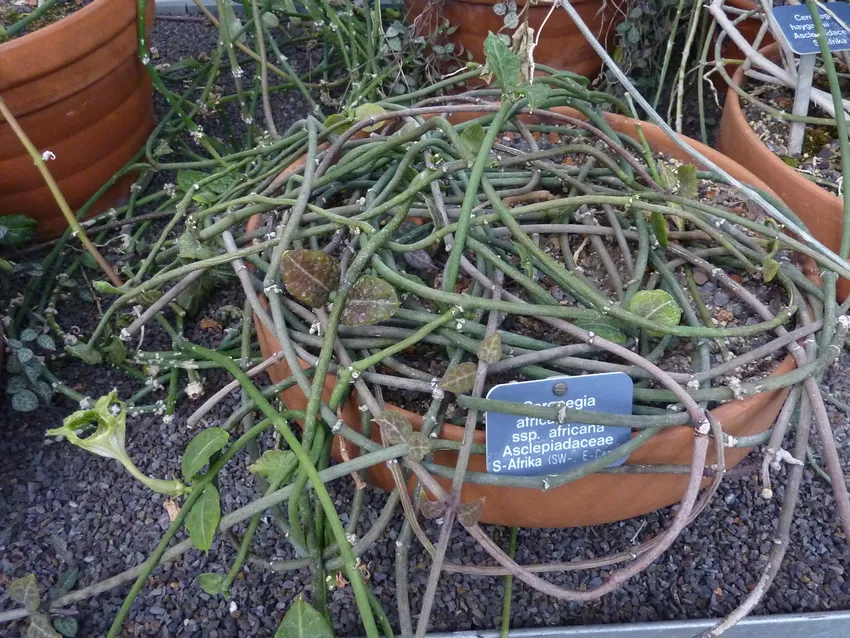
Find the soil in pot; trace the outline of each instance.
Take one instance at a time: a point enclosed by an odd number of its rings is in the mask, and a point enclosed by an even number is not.
[[[463,500],[486,497],[482,521],[531,527],[552,527],[586,525],[626,518],[675,502],[681,495],[684,483],[681,476],[612,475],[596,474],[545,492],[523,488],[510,488],[464,483]],[[419,381],[425,402],[391,390],[384,394],[386,400],[420,412],[429,405],[434,378],[445,369],[438,361],[446,356],[426,343],[423,348],[401,353],[395,361],[385,361],[377,373],[390,375],[399,368],[419,370],[412,376]],[[759,394],[744,401],[732,401],[717,408],[715,414],[724,424],[724,430],[739,437],[762,431],[770,425],[784,399],[784,391]],[[689,463],[693,437],[691,428],[674,427],[652,439],[646,446],[630,456],[628,463]],[[717,289],[704,296],[713,313],[712,322],[749,325],[756,319],[740,310],[736,313],[733,300],[720,296]],[[534,317],[512,317],[502,325],[504,336],[534,335],[549,346],[563,343],[548,330],[541,330]],[[688,380],[692,371],[686,363],[692,355],[690,343],[683,340],[670,349],[662,364],[684,382]],[[431,254],[418,274],[431,288],[438,288],[442,259]],[[291,336],[305,349],[303,367],[312,362],[319,341],[307,334],[299,335],[294,331]],[[588,268],[582,275],[601,279],[596,270],[598,260],[582,261],[579,241],[574,238],[567,253]],[[652,385],[638,378],[638,386],[649,410],[665,404]],[[676,147],[652,127],[644,124],[643,129],[660,152],[677,153]],[[743,179],[764,187],[757,179],[712,151],[696,145]],[[257,328],[264,354],[268,356],[279,348],[270,332],[258,321]],[[440,435],[443,439],[460,440],[461,430],[450,422],[466,414],[448,415]],[[285,405],[301,410],[306,400],[300,390],[293,388],[283,393]],[[360,413],[356,403],[349,402],[342,410],[343,419],[354,428],[360,425]],[[343,338],[380,337],[380,330],[342,328],[340,334]],[[627,134],[636,135],[633,121],[610,115],[608,123]],[[386,469],[380,466],[370,472],[370,479],[383,487],[393,485]],[[540,246],[557,259],[565,256],[558,245],[550,247],[551,237],[540,231]],[[710,200],[728,200],[731,194],[702,187],[702,196]],[[745,457],[746,449],[729,449],[725,454],[730,467]],[[452,466],[456,455],[452,452],[439,452],[434,455],[436,464]],[[762,361],[748,373],[760,379],[776,362]],[[469,471],[486,472],[484,456],[473,453]],[[276,381],[290,375],[285,362],[271,367],[272,378]],[[759,291],[766,304],[776,307],[774,286],[770,285]],[[518,380],[518,373],[534,377],[525,370],[512,370],[509,377],[500,378],[494,374],[490,382]],[[559,156],[564,166],[579,166],[585,156]],[[513,266],[523,268],[522,257],[503,244]],[[509,152],[509,140],[502,140],[495,149],[497,158]],[[402,410],[416,428],[421,427],[422,417],[407,410]],[[743,341],[734,345],[742,353],[756,347],[756,341]],[[471,279],[460,277],[456,290],[468,289],[472,284]],[[787,372],[793,365],[786,358],[777,372]],[[325,392],[329,393],[336,381],[329,376],[325,384]],[[700,277],[697,287],[702,295],[708,280]],[[606,359],[591,352],[589,358],[605,365]],[[608,249],[615,262],[620,259],[609,240]],[[537,283],[545,288],[553,284],[541,276]],[[727,400],[739,395],[726,385]],[[484,431],[475,435],[476,443],[484,443]],[[446,206],[455,207],[459,204],[447,196]],[[719,351],[713,354],[715,360],[726,355]],[[373,427],[373,439],[378,440],[377,427]],[[349,444],[345,454],[356,454]],[[554,139],[552,145],[561,145],[562,139]],[[755,211],[745,211],[750,216],[757,215]],[[655,343],[647,343],[647,352]],[[565,296],[561,303],[570,304]],[[598,498],[604,491],[606,499]]]
[[[10,38],[21,37],[57,22],[89,4],[95,0],[57,0],[52,6]],[[39,6],[37,0],[27,0],[22,3],[11,0],[0,0],[0,25],[6,29],[17,22],[33,14]]]

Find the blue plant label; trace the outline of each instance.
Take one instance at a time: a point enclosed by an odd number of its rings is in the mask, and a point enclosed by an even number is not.
[[[773,8],[774,17],[784,37],[792,51],[799,55],[816,54],[820,53],[819,45],[813,19],[806,5],[784,5]],[[850,26],[850,4],[843,2],[831,2],[822,4],[819,8],[819,15],[823,25],[829,49],[833,52],[850,50],[850,34],[841,24]]]
[[[486,415],[486,442],[487,472],[492,473],[528,476],[558,474],[603,456],[631,439],[631,428],[584,424],[558,423],[557,421],[488,411]],[[628,415],[632,414],[633,382],[629,376],[621,372],[557,377],[532,381],[511,383],[494,386],[487,395],[487,399],[530,405]],[[626,459],[621,459],[610,466],[622,464]]]

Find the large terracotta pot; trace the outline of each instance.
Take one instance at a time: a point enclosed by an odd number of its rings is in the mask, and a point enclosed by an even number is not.
[[[763,21],[758,18],[754,17],[745,19],[737,25],[738,30],[745,39],[751,44],[755,41]],[[739,60],[745,57],[739,47],[727,37],[722,48],[722,58],[727,59]],[[726,5],[745,11],[751,11],[757,9],[757,4],[751,0],[726,0]],[[714,84],[718,90],[726,90],[728,86],[723,78],[718,72],[711,76]],[[715,43],[718,33],[722,31],[718,25],[715,32],[714,39],[708,53],[707,61],[713,63],[715,59]],[[773,44],[774,38],[768,30],[761,43],[761,47]],[[740,65],[734,64],[725,65],[726,74],[732,76]],[[729,19],[735,19],[731,15]]]
[[[523,488],[509,488],[463,483],[462,501],[486,498],[481,519],[484,523],[537,528],[574,527],[608,523],[641,515],[677,502],[681,499],[687,480],[685,475],[639,474],[627,475],[595,474],[547,491]],[[786,397],[787,390],[777,390],[730,402],[712,410],[726,433],[738,437],[761,433],[772,425]],[[665,429],[628,457],[626,464],[691,464],[694,431],[692,427],[678,426]],[[714,150],[695,141],[687,141],[738,179],[764,189],[766,185],[747,170]],[[656,126],[643,122],[640,127],[654,149],[687,162],[689,158]],[[255,322],[263,358],[267,358],[280,350],[279,341],[256,317]],[[605,114],[609,124],[616,130],[639,140],[636,120],[613,114]],[[380,464],[370,469],[368,475],[370,482],[386,490],[393,490],[394,484],[389,469]],[[287,408],[303,410],[308,400],[296,385],[280,394]],[[342,419],[355,430],[360,429],[360,413],[356,401],[352,399],[342,407]],[[745,457],[750,449],[726,448],[725,455],[726,467],[733,467]],[[290,368],[284,361],[269,367],[268,372],[274,383],[290,376]],[[462,441],[463,428],[443,423],[440,434],[441,438]],[[456,452],[439,451],[433,455],[436,463],[453,468],[457,457]],[[469,471],[486,472],[486,458],[481,454],[472,454],[469,461]],[[416,430],[422,426],[422,416],[392,406],[406,415]],[[786,373],[794,368],[793,360],[787,356],[772,374]],[[336,378],[329,375],[324,384],[323,399],[329,400]],[[455,123],[475,118],[476,114],[463,113],[449,118]],[[486,443],[485,431],[476,431],[474,443]],[[334,459],[341,460],[337,436],[333,448]],[[249,224],[249,231],[257,228],[261,219],[257,215]],[[581,118],[577,112],[567,108],[553,109]],[[372,439],[380,442],[379,427],[373,426]],[[347,452],[352,457],[357,455],[358,449],[348,443]],[[446,489],[450,489],[450,480],[436,478]],[[712,445],[706,464],[715,463]]]
[[[95,0],[91,4],[50,26],[0,45],[0,94],[39,151],[50,151],[57,157],[47,165],[72,209],[76,210],[134,156],[152,130],[154,123],[151,82],[137,55],[137,0]],[[65,229],[66,223],[38,171],[6,122],[0,116],[0,215],[14,213],[27,215],[38,220],[40,236],[54,235]],[[92,212],[105,209],[124,196],[133,180],[132,174],[111,188]],[[149,0],[146,24],[152,25],[155,13],[154,2]]]
[[[768,149],[751,128],[742,111],[739,96],[732,90],[728,90],[720,128],[718,150],[751,171],[766,183],[802,221],[814,237],[835,252],[839,251],[843,226],[843,200],[806,178]],[[838,285],[839,298],[843,301],[850,293],[850,281],[841,278]],[[734,85],[745,88],[748,81],[741,68],[733,76]],[[778,59],[778,46],[774,44],[760,51],[774,60]]]
[[[447,21],[458,29],[448,37],[458,51],[471,51],[474,62],[485,63],[483,43],[490,32],[498,33],[503,27],[503,17],[496,15],[493,9],[498,0],[404,0],[405,19],[410,24],[416,24],[419,33],[430,35],[440,22],[436,18]],[[539,43],[534,52],[534,59],[538,63],[558,69],[572,71],[588,77],[595,76],[601,69],[601,60],[563,9],[556,8],[547,22]],[[623,3],[618,0],[573,0],[572,4],[588,26],[601,41],[610,40],[614,35],[616,26],[623,18],[619,8]],[[528,8],[529,24],[537,34],[552,4],[539,4]],[[518,9],[522,7],[526,0],[517,0]],[[511,30],[501,30],[502,34],[513,35]],[[421,16],[428,18],[415,21]],[[466,60],[464,52],[460,59]]]

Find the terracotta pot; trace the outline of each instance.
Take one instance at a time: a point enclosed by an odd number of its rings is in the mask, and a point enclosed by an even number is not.
[[[766,147],[749,125],[742,110],[739,96],[734,91],[728,90],[720,128],[718,150],[751,171],[766,183],[802,221],[814,237],[835,252],[839,251],[843,224],[843,200],[804,177]],[[845,299],[850,292],[850,281],[841,278],[838,283],[839,300]],[[733,78],[736,85],[745,89],[747,81],[742,69],[738,69]],[[775,60],[779,58],[778,46],[774,44],[760,52]]]
[[[547,491],[523,488],[508,488],[465,483],[462,490],[462,501],[486,498],[481,520],[486,523],[537,528],[587,526],[612,522],[638,516],[678,502],[683,494],[687,479],[685,475],[629,475],[595,474]],[[712,413],[721,422],[726,433],[738,437],[761,433],[772,425],[787,395],[787,390],[777,390],[730,402],[715,409]],[[626,464],[691,464],[694,433],[692,427],[679,426],[666,429],[628,457]],[[688,141],[738,179],[765,189],[766,185],[747,170],[714,150],[695,141]],[[653,149],[689,162],[680,149],[656,126],[643,122],[641,127]],[[280,350],[279,342],[256,317],[255,323],[263,357],[267,358]],[[614,129],[637,139],[636,119],[606,113],[607,120]],[[371,468],[368,474],[370,482],[386,490],[394,489],[393,481],[387,467],[380,465]],[[302,391],[296,386],[280,393],[285,405],[292,409],[304,409],[308,401]],[[342,407],[342,417],[352,429],[360,430],[360,413],[356,402],[352,399]],[[284,361],[271,366],[268,371],[274,383],[290,376],[290,368]],[[728,448],[725,452],[726,467],[733,467],[745,457],[749,449]],[[440,433],[441,438],[462,441],[463,428],[443,423]],[[434,454],[435,463],[453,467],[458,456],[455,452],[439,451]],[[486,472],[486,458],[474,453],[469,460],[469,471]],[[772,374],[786,373],[794,368],[793,360],[787,356]],[[416,430],[421,427],[423,417],[393,406],[407,416]],[[324,383],[323,398],[329,400],[336,378],[329,376]],[[475,118],[476,114],[465,113],[449,117],[455,123]],[[485,431],[477,431],[473,440],[477,443],[486,443]],[[341,461],[338,436],[333,445],[333,457]],[[347,452],[353,458],[359,449],[347,443]],[[259,216],[249,222],[249,232],[259,225]],[[372,440],[380,441],[378,426],[372,428]],[[567,108],[553,109],[579,117],[579,113]],[[448,490],[451,481],[437,477],[438,481]],[[715,463],[712,446],[706,464]]]
[[[405,19],[410,24],[414,24],[420,34],[429,35],[444,19],[458,29],[447,38],[455,45],[456,52],[471,51],[474,62],[485,63],[483,43],[490,32],[498,33],[503,27],[503,17],[498,15],[492,10],[498,0],[444,0],[437,2],[430,0],[404,0]],[[603,63],[563,9],[555,9],[547,22],[539,43],[534,52],[535,62],[561,70],[568,70],[589,77],[595,76],[600,70]],[[616,25],[622,20],[621,1],[585,0],[573,0],[572,4],[588,26],[602,42],[613,39]],[[537,34],[551,8],[551,4],[539,4],[529,8],[529,24]],[[525,5],[525,0],[517,0],[518,9]],[[513,31],[503,30],[505,34],[512,35]],[[464,52],[460,57],[466,61]]]
[[[754,17],[743,20],[737,27],[742,36],[751,44],[755,41],[763,21]],[[722,48],[722,58],[735,60],[744,59],[744,55],[738,46],[727,37]],[[726,0],[726,5],[745,11],[751,11],[757,9],[757,4],[750,0]],[[715,73],[711,77],[715,86],[719,91],[728,89],[727,83],[719,73]],[[707,61],[713,63],[715,59],[715,44],[719,31],[722,31],[718,25],[715,32],[714,39],[708,53]],[[768,30],[763,39],[761,45],[766,46],[773,44],[775,40]],[[728,75],[732,76],[740,66],[736,64],[725,65],[725,69]]]
[[[0,94],[39,151],[50,151],[57,157],[47,164],[72,209],[76,210],[132,158],[148,137],[154,126],[151,80],[137,56],[137,5],[135,0],[96,0],[91,4],[50,26],[0,45]],[[37,169],[5,121],[0,116],[0,215],[15,213],[27,215],[38,220],[41,237],[54,235],[66,229],[66,223]],[[129,175],[109,190],[92,212],[106,209],[126,194],[135,177]],[[155,13],[154,3],[149,1],[146,25],[152,25]]]

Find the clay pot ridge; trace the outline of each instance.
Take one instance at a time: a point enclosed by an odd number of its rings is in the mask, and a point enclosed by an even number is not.
[[[687,479],[684,475],[618,474],[594,474],[562,486],[545,491],[525,488],[503,487],[464,482],[461,496],[463,502],[485,497],[481,522],[526,527],[574,527],[601,524],[635,517],[678,502],[683,494]],[[747,436],[763,432],[773,423],[787,395],[787,390],[781,389],[730,402],[713,409],[712,414],[723,424],[724,432],[735,437]],[[690,464],[693,444],[693,427],[678,426],[665,429],[628,457],[626,464]],[[715,151],[693,140],[687,141],[740,180],[766,190],[767,186],[749,171]],[[653,149],[688,162],[679,147],[654,125],[642,121],[641,128]],[[268,357],[280,350],[280,343],[260,320],[256,318],[255,323],[263,357]],[[637,120],[614,114],[605,114],[609,124],[618,131],[639,140]],[[370,468],[368,475],[370,482],[386,490],[395,488],[389,469],[381,465]],[[308,398],[295,386],[281,393],[285,406],[294,409],[305,409]],[[354,398],[341,407],[343,420],[355,430],[360,430],[360,413]],[[272,365],[267,371],[274,383],[290,376],[290,367],[284,361]],[[450,424],[441,424],[440,438],[461,442],[464,429]],[[727,468],[733,467],[747,455],[749,449],[727,448],[724,453]],[[436,451],[433,462],[453,468],[458,454],[452,451]],[[467,468],[471,472],[486,472],[486,458],[481,454],[472,454]],[[418,431],[422,425],[422,417],[397,406],[387,406],[404,414]],[[786,373],[794,368],[793,360],[787,356],[771,374]],[[324,382],[323,399],[328,400],[337,379],[330,375]],[[478,114],[463,113],[450,116],[453,123],[474,119]],[[474,443],[486,443],[486,432],[475,431]],[[335,459],[342,460],[337,436],[332,451]],[[349,442],[346,447],[349,457],[357,456],[359,450]],[[580,118],[576,111],[563,107],[554,110]],[[260,218],[256,216],[249,221],[248,231],[259,226]],[[373,427],[371,439],[380,442],[379,428]],[[447,490],[451,482],[441,477],[435,477]],[[713,446],[705,463],[714,464]],[[288,168],[287,172],[297,169],[303,159]],[[310,367],[303,360],[302,368]]]

